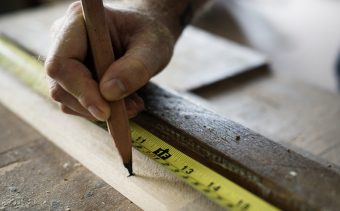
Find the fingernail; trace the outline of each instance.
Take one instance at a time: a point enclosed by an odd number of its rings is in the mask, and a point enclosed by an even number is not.
[[[110,100],[117,100],[123,97],[123,96],[126,92],[126,88],[122,82],[121,80],[117,79],[113,79],[104,83],[103,87],[105,91],[104,96]]]
[[[105,113],[101,111],[101,110],[94,106],[89,106],[88,109],[89,112],[97,119],[101,121],[106,121]]]

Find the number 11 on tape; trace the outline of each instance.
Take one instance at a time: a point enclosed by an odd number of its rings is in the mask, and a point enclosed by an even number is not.
[[[211,200],[220,205],[228,210],[253,211],[258,210],[269,211],[280,210],[233,182],[224,177],[183,153],[154,135],[137,124],[130,121],[130,125],[132,133],[133,144],[135,148],[145,154],[171,171],[178,177],[195,189],[200,192]]]

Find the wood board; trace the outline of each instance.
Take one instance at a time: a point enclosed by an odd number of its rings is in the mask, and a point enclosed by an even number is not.
[[[333,210],[339,206],[336,199],[340,194],[340,171],[333,166],[309,159],[266,138],[234,122],[224,118],[173,93],[164,90],[153,85],[148,85],[139,92],[145,102],[147,110],[137,117],[136,121],[144,127],[174,146],[215,170],[222,175],[232,180],[268,201],[285,210],[310,210],[323,208]],[[324,181],[318,188],[318,192],[315,192],[314,185],[320,181]]]
[[[56,105],[50,102],[34,93],[15,79],[0,70],[0,102],[11,110],[36,129],[56,145],[80,162],[87,168],[128,198],[138,206],[145,210],[208,210],[213,209],[219,210],[220,208],[179,180],[165,169],[137,151],[133,150],[134,164],[135,173],[139,176],[128,178],[119,156],[113,145],[111,138],[107,132],[90,122],[86,120],[61,113]],[[10,92],[5,90],[13,90]]]
[[[237,77],[229,80],[222,81],[216,84],[195,91],[195,97],[201,97],[198,101],[223,116],[241,124],[271,139],[292,149],[297,150],[304,155],[319,161],[323,160],[330,165],[335,165],[340,166],[340,129],[340,96],[296,79],[288,77],[279,77],[274,74],[251,77],[250,75]]]
[[[152,85],[148,86],[140,92],[146,103],[147,111],[138,117],[136,121],[158,136],[192,156],[201,162],[211,167],[224,176],[228,177],[278,206],[285,209],[295,209],[299,210],[312,209],[323,206],[333,209],[336,205],[335,199],[339,193],[338,187],[340,183],[340,177],[337,172],[327,167],[307,159],[237,124],[222,118],[217,115],[195,105],[171,93],[165,91]],[[57,145],[73,156],[79,154],[81,163],[88,158],[82,154],[100,153],[109,156],[110,152],[99,152],[104,149],[96,149],[96,146],[88,146],[88,149],[77,146],[69,140],[65,143],[61,142],[60,138],[67,138],[48,130],[46,135],[53,139]],[[59,119],[55,115],[51,116],[48,111],[42,110],[42,114],[49,115],[44,117],[45,121],[52,119],[57,122],[69,121],[61,126],[69,128],[76,123],[66,119]],[[314,192],[310,185],[326,177],[328,182],[319,187],[320,195]],[[169,209],[174,197],[164,197],[158,194],[154,201],[167,201],[168,205],[161,209]],[[75,128],[69,139],[76,135],[75,131],[87,131],[91,134],[92,128],[87,126]],[[97,167],[94,173],[98,172],[98,161],[105,168],[101,170],[107,174],[107,167],[99,160],[94,160],[91,156],[91,164]],[[37,118],[31,118],[31,124],[40,129],[36,122]],[[108,183],[120,191],[121,183],[117,184]],[[182,191],[177,193],[185,192],[187,197],[187,191],[180,187],[175,188]],[[164,184],[158,185],[153,182],[159,189],[165,188]],[[91,139],[97,139],[105,133],[96,137],[92,135]],[[132,200],[138,196],[127,196]],[[1,90],[14,90],[8,87]],[[35,102],[34,105],[39,105],[43,102]],[[239,140],[235,139],[236,134],[240,136]],[[93,145],[90,140],[86,145]],[[136,165],[146,166],[138,163],[138,158]],[[139,183],[138,187],[146,187]],[[169,181],[169,186],[175,181]],[[23,103],[13,102],[14,105]],[[22,97],[19,92],[17,97]],[[62,127],[61,131],[66,131]],[[309,175],[308,180],[305,175]],[[59,111],[55,110],[56,115]],[[122,193],[126,195],[123,189]]]

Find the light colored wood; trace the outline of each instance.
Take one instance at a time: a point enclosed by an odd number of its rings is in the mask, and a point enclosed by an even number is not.
[[[128,198],[138,206],[145,210],[218,210],[220,208],[182,182],[164,168],[137,151],[133,149],[135,168],[135,172],[138,176],[128,178],[124,168],[120,163],[120,158],[112,143],[111,138],[107,132],[90,122],[80,118],[63,114],[59,110],[55,105],[34,93],[15,79],[0,70],[0,102],[35,128],[42,134],[55,144],[81,163],[87,168]]]
[[[0,210],[51,210],[58,211],[70,209],[71,210],[112,210],[138,211],[142,210],[117,191],[49,141],[37,131],[14,114],[7,109],[0,103],[0,193]]]

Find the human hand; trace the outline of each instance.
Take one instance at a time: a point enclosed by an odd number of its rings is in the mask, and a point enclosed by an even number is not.
[[[109,68],[98,83],[93,79],[89,70],[85,65],[89,49],[85,24],[83,18],[80,2],[74,2],[68,9],[65,16],[56,22],[53,28],[53,44],[46,59],[45,68],[47,72],[51,97],[56,101],[60,103],[61,110],[66,113],[81,116],[89,119],[105,121],[110,115],[110,108],[108,102],[124,99],[127,111],[129,117],[133,117],[145,107],[143,101],[135,92],[149,81],[150,78],[164,68],[170,60],[172,53],[175,41],[178,35],[172,31],[163,23],[144,13],[133,10],[123,8],[117,9],[106,9],[106,17],[112,41],[113,48],[117,59]]]

